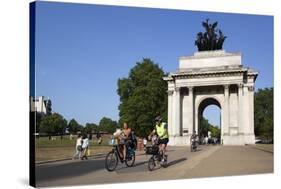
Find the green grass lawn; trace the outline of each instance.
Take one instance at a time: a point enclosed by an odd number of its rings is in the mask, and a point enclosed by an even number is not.
[[[53,140],[51,140],[50,141],[48,137],[41,137],[35,140],[36,148],[35,147],[36,153],[35,151],[36,162],[43,161],[59,159],[68,158],[72,158],[75,151],[76,141],[76,137],[72,140],[69,139],[69,136],[64,136],[62,140],[61,140],[60,136],[53,137]],[[90,155],[92,155],[100,153],[106,153],[110,151],[112,147],[108,143],[110,139],[109,137],[104,136],[103,139],[102,144],[99,145],[96,137],[93,137],[93,140],[90,140],[89,143]]]

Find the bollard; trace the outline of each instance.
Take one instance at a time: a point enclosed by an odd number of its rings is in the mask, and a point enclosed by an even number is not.
[[[138,140],[137,146],[137,150],[140,151],[142,151],[144,147],[143,145],[143,141],[140,137]]]

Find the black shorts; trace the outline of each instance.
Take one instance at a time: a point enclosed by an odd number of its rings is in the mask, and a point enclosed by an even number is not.
[[[168,145],[166,144],[170,141],[169,140],[168,138],[163,138],[165,139],[158,139],[158,144],[163,144]]]

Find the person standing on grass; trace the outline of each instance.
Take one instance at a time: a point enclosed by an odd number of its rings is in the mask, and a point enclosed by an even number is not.
[[[75,151],[75,155],[74,153],[73,159],[77,158],[78,156],[79,160],[81,158],[82,146],[82,138],[80,132],[77,137]]]
[[[86,159],[88,159],[87,154],[88,152],[89,142],[88,138],[86,134],[84,134],[82,140],[83,140],[82,147],[83,151],[82,152],[83,156],[82,154],[81,160]]]

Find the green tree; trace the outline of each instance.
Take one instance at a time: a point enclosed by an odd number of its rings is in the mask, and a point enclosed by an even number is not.
[[[97,131],[98,127],[99,126],[94,123],[86,123],[85,127],[84,128],[84,132],[88,134],[92,133],[93,131]]]
[[[115,132],[117,127],[118,127],[117,122],[110,119],[111,118],[104,117],[100,120],[99,125],[99,130],[101,131],[105,131],[112,134],[113,133]]]
[[[145,58],[141,62],[137,62],[135,67],[130,70],[128,78],[123,78],[118,80],[118,88],[117,92],[120,97],[119,114],[120,118],[119,123],[127,122],[137,135],[142,137],[146,136],[150,133],[154,126],[154,118],[159,115],[163,117],[166,122],[167,120],[167,83],[163,79],[165,74],[158,64],[155,64],[152,60]]]
[[[254,112],[255,128],[255,132],[256,136],[259,136],[264,137],[268,139],[273,139],[273,131],[274,133],[273,126],[273,88],[265,88],[263,89],[259,89],[256,93],[255,91],[254,104]]]
[[[208,119],[206,119],[203,117],[201,117],[200,120],[199,133],[198,133],[201,137],[201,135],[206,136],[207,136],[209,130],[211,132],[212,136],[213,137],[220,138],[220,128],[216,127],[209,123]]]
[[[45,133],[49,135],[49,137],[52,135],[58,135],[56,134],[63,135],[64,133],[67,125],[67,121],[63,118],[63,116],[57,113],[53,113],[55,114],[48,115],[43,117],[40,124],[40,132]]]
[[[40,125],[41,121],[44,116],[42,113],[36,112],[35,111],[36,121],[36,133],[39,133],[40,131]]]
[[[68,124],[68,131],[72,134],[78,133],[77,132],[79,128],[79,124],[75,119],[71,119]]]

